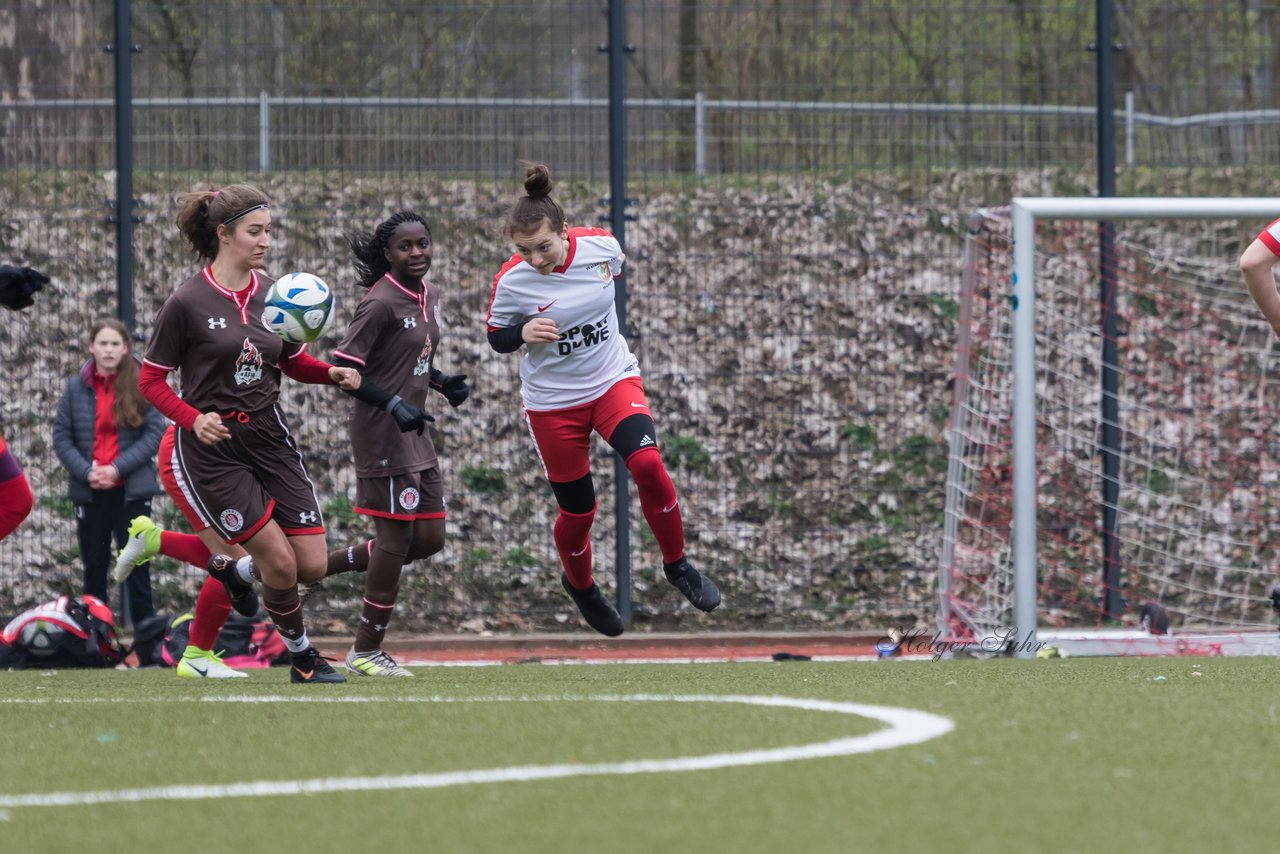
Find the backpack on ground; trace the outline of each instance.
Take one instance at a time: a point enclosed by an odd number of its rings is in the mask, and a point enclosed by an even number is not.
[[[99,598],[86,594],[78,598],[67,595],[24,612],[9,622],[0,635],[0,668],[22,669],[99,668],[114,667],[122,663],[128,653],[120,644],[115,632],[113,615],[109,606]]]

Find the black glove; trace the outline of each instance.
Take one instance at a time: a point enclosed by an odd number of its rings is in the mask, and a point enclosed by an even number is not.
[[[458,407],[469,397],[470,389],[466,382],[466,375],[446,375],[433,367],[430,374],[430,387],[443,395],[452,407]]]
[[[398,395],[393,395],[381,408],[390,413],[395,420],[401,432],[408,432],[416,430],[419,436],[423,434],[426,423],[436,421],[433,417],[414,405],[404,400]]]
[[[34,303],[33,295],[50,282],[49,277],[29,267],[18,268],[7,265],[0,265],[0,303],[12,310],[20,310],[30,306]]]

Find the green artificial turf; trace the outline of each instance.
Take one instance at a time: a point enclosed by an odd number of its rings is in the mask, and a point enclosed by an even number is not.
[[[1280,778],[1272,750],[1280,740],[1278,662],[1268,658],[1009,661],[543,666],[417,669],[415,680],[361,681],[339,686],[292,686],[284,669],[256,672],[247,680],[190,684],[165,671],[0,672],[0,804],[0,852],[41,852],[94,851],[528,852],[557,851],[1045,851],[1270,850],[1274,836],[1271,807]],[[824,742],[881,731],[881,722],[828,711],[659,699],[709,694],[801,698],[913,709],[949,718],[955,730],[923,743],[846,756],[706,770],[584,776],[419,788],[175,799],[72,805],[12,805],[16,795],[304,780],[377,780],[395,776],[700,756]],[[282,702],[277,699],[358,699],[362,702]]]

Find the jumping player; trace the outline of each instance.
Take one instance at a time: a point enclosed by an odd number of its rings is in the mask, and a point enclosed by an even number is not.
[[[568,226],[561,206],[551,197],[552,177],[546,164],[530,163],[525,178],[526,195],[518,199],[509,212],[506,229],[517,251],[495,276],[488,317],[488,341],[494,350],[505,353],[527,346],[521,362],[521,395],[531,435],[560,509],[552,533],[564,570],[561,581],[591,628],[611,637],[621,634],[624,626],[616,610],[594,583],[589,533],[597,508],[589,461],[590,433],[597,432],[620,454],[637,486],[644,515],[661,548],[666,578],[698,609],[709,612],[721,603],[718,588],[691,565],[685,553],[682,519],[675,490],[658,450],[657,434],[645,394],[638,365],[617,325],[614,279],[621,275],[624,257],[618,241],[604,229]]]
[[[431,437],[420,426],[405,433],[405,422],[393,415],[400,403],[423,404],[429,388],[438,391],[456,408],[470,395],[464,375],[445,375],[433,366],[440,339],[439,289],[426,277],[432,264],[433,246],[429,225],[419,214],[407,211],[394,214],[369,233],[352,235],[347,239],[354,253],[359,286],[367,290],[341,343],[334,350],[334,363],[358,368],[363,379],[349,420],[358,481],[355,511],[372,517],[376,533],[365,579],[363,605],[354,643],[344,662],[350,672],[371,676],[405,677],[413,675],[380,648],[396,601],[402,568],[412,561],[426,558],[442,550],[445,539],[445,508],[442,477]]]
[[[326,571],[325,531],[317,497],[278,402],[281,372],[301,382],[338,385],[349,392],[359,388],[359,372],[326,364],[305,353],[305,345],[287,343],[266,329],[260,320],[270,279],[260,273],[270,241],[272,219],[267,196],[254,186],[240,184],[180,196],[177,225],[197,256],[209,263],[169,295],[158,315],[140,379],[142,393],[180,429],[175,433],[173,462],[190,492],[190,504],[202,522],[228,543],[242,545],[249,555],[238,560],[215,553],[206,569],[226,586],[232,606],[243,613],[249,610],[253,579],[261,579],[265,607],[293,655],[290,681],[302,683],[345,681],[309,643],[296,584],[320,579]],[[180,371],[184,397],[178,397],[165,382],[169,372]]]

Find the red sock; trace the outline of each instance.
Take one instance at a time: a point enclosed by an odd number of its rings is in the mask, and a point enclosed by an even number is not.
[[[18,474],[0,483],[0,540],[7,536],[28,516],[34,505],[33,493],[24,474],[19,470]]]
[[[224,585],[215,579],[207,577],[202,585],[197,598],[193,619],[189,634],[190,644],[204,650],[213,650],[222,629],[230,615],[232,607]]]
[[[656,448],[646,448],[634,454],[625,462],[636,484],[643,512],[662,552],[664,563],[674,563],[684,556],[684,536],[682,520],[675,489]]]
[[[197,535],[164,530],[161,534],[160,554],[194,565],[202,569],[206,567],[212,555],[208,548]]]
[[[592,573],[592,558],[589,534],[596,511],[595,507],[587,514],[573,514],[560,509],[553,528],[553,538],[570,584],[576,589],[583,590],[590,588],[593,582]]]

